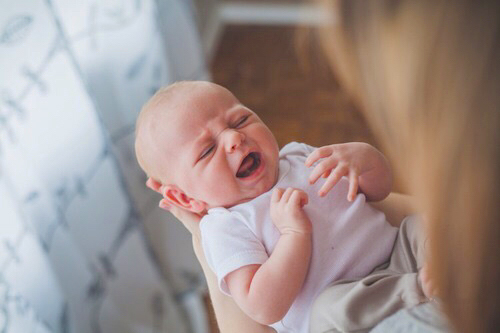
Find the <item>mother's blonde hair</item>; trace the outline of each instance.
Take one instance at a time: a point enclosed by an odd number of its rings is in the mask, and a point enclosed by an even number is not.
[[[425,216],[430,248],[430,268],[446,313],[457,330],[464,332],[497,332],[500,327],[500,64],[500,2],[480,0],[347,0],[340,3],[325,1],[337,16],[332,25],[321,30],[321,40],[340,79],[356,98],[385,147],[410,192],[414,193]]]

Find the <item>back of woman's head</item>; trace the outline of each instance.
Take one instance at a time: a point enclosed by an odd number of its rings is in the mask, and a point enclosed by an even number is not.
[[[444,304],[444,309],[457,330],[467,332],[497,332],[500,326],[500,55],[500,2],[480,0],[345,0],[340,7],[328,2],[337,13],[338,21],[322,31],[321,39],[340,78],[357,99],[390,155],[402,180],[406,180],[407,189],[415,194],[426,219],[425,227],[429,237],[431,271]]]

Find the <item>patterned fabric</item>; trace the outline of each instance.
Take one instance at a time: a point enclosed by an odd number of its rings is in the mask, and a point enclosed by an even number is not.
[[[0,138],[0,332],[187,332],[189,325],[174,299],[170,281],[164,275],[154,249],[144,230],[144,222],[155,199],[144,187],[145,178],[136,165],[133,149],[133,126],[140,107],[158,87],[181,78],[188,71],[192,78],[208,78],[200,52],[182,67],[190,69],[174,75],[172,69],[178,67],[168,54],[169,38],[159,30],[158,2],[150,0],[0,0]],[[183,10],[184,24],[193,27],[186,7],[178,7]],[[187,41],[197,43],[196,36]]]

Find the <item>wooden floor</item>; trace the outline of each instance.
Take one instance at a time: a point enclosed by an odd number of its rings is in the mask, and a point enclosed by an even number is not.
[[[304,142],[314,146],[351,141],[362,141],[377,145],[361,114],[351,103],[330,72],[325,60],[316,54],[309,62],[305,60],[312,53],[307,49],[298,51],[296,40],[297,28],[285,26],[247,26],[233,25],[225,28],[211,67],[214,81],[228,88],[247,106],[259,115],[276,136],[280,147],[291,141]],[[304,63],[309,65],[307,71]]]

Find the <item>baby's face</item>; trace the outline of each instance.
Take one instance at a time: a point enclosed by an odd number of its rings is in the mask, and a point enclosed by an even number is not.
[[[272,133],[256,114],[241,104],[230,92],[220,87],[214,85],[203,88],[197,88],[174,99],[174,110],[167,119],[159,119],[158,129],[164,127],[166,131],[162,131],[158,143],[165,154],[170,154],[168,159],[174,163],[174,168],[168,168],[175,180],[176,185],[184,191],[187,196],[207,203],[207,208],[218,207],[229,207],[250,200],[267,191],[276,183],[278,175],[278,162],[279,148]]]

